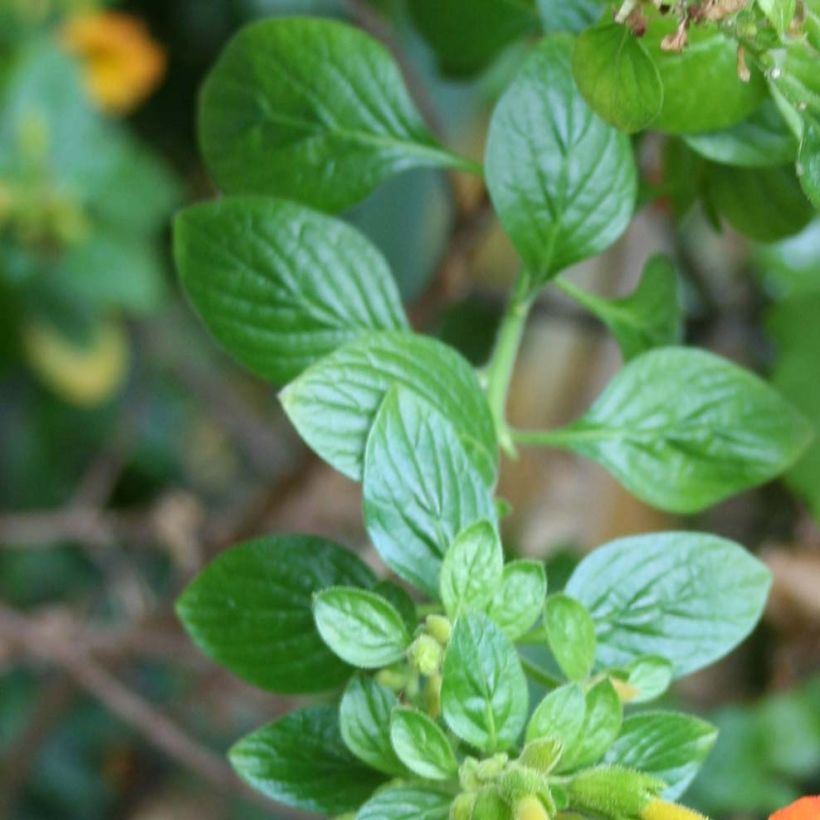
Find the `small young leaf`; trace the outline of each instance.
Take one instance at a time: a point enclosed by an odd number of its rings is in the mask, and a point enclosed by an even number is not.
[[[451,745],[444,731],[434,720],[423,713],[413,709],[401,708],[394,710],[390,724],[390,737],[396,755],[414,773],[427,780],[446,780],[456,777],[458,773],[458,763]]]
[[[287,536],[275,538],[262,538],[235,547],[221,554],[189,585],[177,603],[177,612],[188,633],[203,652],[241,678],[264,689],[285,694],[318,692],[336,687],[350,675],[351,670],[328,649],[316,630],[312,612],[312,596],[319,590],[335,585],[372,586],[375,580],[370,570],[351,552],[321,538],[309,536]]]
[[[547,590],[547,578],[544,566],[540,561],[526,560],[517,560],[509,563],[504,567],[501,584],[488,609],[488,614],[510,639],[515,640],[527,632],[541,615]]]
[[[388,391],[371,430],[366,449],[363,485],[365,523],[373,543],[386,563],[399,575],[434,597],[438,594],[439,574],[443,557],[456,535],[479,520],[493,520],[494,507],[490,493],[468,457],[452,426],[435,408],[405,389],[394,387]]]
[[[764,242],[772,242],[796,234],[808,224],[814,215],[814,210],[804,194],[792,165],[759,169],[738,168],[710,163],[706,169],[707,201],[734,229],[751,238]]]
[[[473,368],[453,349],[436,340],[415,334],[387,332],[369,334],[341,348],[308,369],[279,394],[285,410],[304,440],[335,469],[356,480],[361,478],[365,445],[372,423],[388,389],[396,383],[426,400],[454,426],[466,450],[488,485],[494,482],[497,458],[497,448],[494,422]]]
[[[684,140],[692,149],[705,158],[721,164],[750,168],[773,167],[794,161],[797,153],[797,141],[774,101],[768,96],[761,106],[746,119],[729,129],[687,135]]]
[[[820,125],[807,121],[804,125],[803,135],[800,145],[797,163],[797,175],[804,193],[815,209],[820,210]]]
[[[576,743],[565,750],[558,764],[558,771],[569,771],[589,766],[599,760],[610,747],[618,736],[622,721],[622,707],[616,691],[609,680],[605,679],[592,686],[586,693],[584,720]]]
[[[672,133],[695,133],[728,128],[747,118],[760,104],[766,95],[766,83],[762,73],[752,65],[749,82],[742,82],[737,73],[737,42],[713,26],[690,26],[688,30],[689,46],[678,53],[661,49],[661,42],[665,37],[674,33],[677,23],[673,14],[665,17],[655,17],[651,22],[643,41],[658,68],[664,88],[664,99],[660,114],[652,123],[652,128]]]
[[[558,593],[547,598],[545,608],[545,624],[550,648],[560,668],[571,681],[583,681],[590,673],[594,664],[596,643],[595,626],[589,613],[583,605],[567,595]]]
[[[407,326],[397,289],[383,255],[361,234],[345,223],[290,202],[260,197],[232,197],[188,208],[177,217],[174,230],[175,261],[187,294],[213,335],[241,363],[263,377],[281,385],[336,348],[371,330],[401,330]]]
[[[699,533],[671,532],[622,538],[599,548],[583,559],[567,583],[566,592],[586,604],[596,622],[598,645],[597,659],[604,666],[618,669],[649,653],[671,661],[677,678],[701,668],[726,654],[747,636],[759,618],[766,600],[771,580],[768,569],[739,545],[726,539]]]
[[[401,170],[421,166],[449,166],[463,164],[436,144],[409,97],[394,59],[380,43],[352,26],[328,20],[291,17],[268,20],[247,26],[230,42],[204,84],[200,101],[199,134],[205,160],[218,185],[227,193],[255,193],[282,196],[327,211],[340,211],[363,199],[383,181]]]
[[[632,133],[646,128],[660,112],[663,101],[664,91],[659,72],[652,58],[643,45],[627,26],[612,22],[607,22],[585,30],[577,39],[573,59],[573,73],[579,89],[590,106],[603,120],[625,132]]]
[[[494,622],[481,613],[466,613],[456,623],[444,659],[441,698],[443,716],[448,725],[457,736],[481,751],[490,753],[511,747],[517,740],[526,720],[528,707],[527,682],[514,646]]]
[[[241,739],[230,751],[231,763],[241,778],[271,799],[292,807],[331,816],[354,810],[369,797],[385,778],[359,763],[346,748],[339,731],[337,709],[328,705],[297,710]]]
[[[627,297],[615,300],[604,300],[578,288],[562,277],[556,280],[556,285],[564,292],[599,318],[614,334],[624,357],[627,361],[652,348],[679,343],[682,333],[682,317],[678,294],[678,281],[675,269],[668,257],[656,254],[648,260],[637,288]]]
[[[448,75],[465,76],[473,74],[488,66],[506,46],[526,35],[537,32],[538,22],[532,0],[416,0],[409,0],[408,5],[414,24],[435,52],[440,69]]]
[[[536,739],[549,738],[560,742],[563,750],[570,750],[575,746],[584,723],[586,704],[583,690],[577,684],[571,683],[560,687],[548,693],[537,706],[532,715],[527,726],[526,739],[528,743]]]
[[[624,766],[659,778],[668,785],[662,796],[668,800],[675,800],[685,791],[714,745],[717,738],[717,729],[704,721],[684,714],[664,711],[649,711],[630,716],[625,719],[619,736],[603,758],[605,763]]]
[[[371,678],[360,674],[353,677],[344,692],[339,708],[340,731],[345,744],[354,755],[369,766],[388,775],[399,776],[406,774],[406,770],[394,752],[390,737],[390,723],[391,713],[398,703],[394,693]]]
[[[502,578],[504,560],[502,546],[495,527],[487,520],[472,525],[458,534],[446,553],[441,567],[440,586],[441,599],[450,618],[454,619],[463,611],[471,609],[484,610],[490,602],[497,591]]]
[[[411,640],[402,617],[390,603],[373,592],[347,587],[332,587],[318,593],[314,599],[314,616],[319,633],[327,645],[341,658],[352,665],[364,668],[378,668],[386,666],[402,658]]]
[[[378,792],[356,812],[356,820],[448,820],[452,795],[442,791],[438,791],[433,787],[419,784],[390,786]]]
[[[486,163],[487,184],[499,218],[517,248],[536,288],[569,265],[604,251],[623,233],[631,219],[636,197],[636,175],[634,159],[628,137],[597,118],[577,90],[571,68],[573,39],[565,35],[550,35],[535,48],[494,110],[488,137]]]
[[[633,360],[614,377],[584,417],[550,438],[550,443],[563,446],[602,464],[639,498],[664,510],[682,513],[697,512],[731,495],[770,480],[793,464],[804,450],[810,436],[806,422],[781,396],[756,376],[711,353],[693,349],[670,347],[647,352]]]
[[[659,656],[648,655],[638,658],[622,670],[624,681],[630,689],[628,703],[637,704],[651,701],[666,692],[674,677],[674,668],[671,662]]]

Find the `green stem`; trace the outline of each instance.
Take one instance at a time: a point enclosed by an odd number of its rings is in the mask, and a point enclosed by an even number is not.
[[[528,315],[535,296],[530,289],[529,277],[523,269],[512,292],[498,332],[493,352],[485,372],[487,383],[487,398],[495,423],[500,445],[510,454],[515,452],[506,422],[506,403],[514,366],[517,357]]]
[[[605,300],[600,298],[577,286],[562,276],[558,276],[553,280],[553,284],[562,292],[594,314],[599,315],[608,311],[611,307],[610,303]]]
[[[533,679],[546,687],[551,689],[559,687],[564,683],[557,676],[553,675],[536,664],[530,661],[525,656],[519,656],[524,671]]]

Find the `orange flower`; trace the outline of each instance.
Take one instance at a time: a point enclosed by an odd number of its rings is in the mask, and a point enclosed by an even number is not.
[[[166,55],[160,46],[152,39],[143,23],[130,15],[109,11],[76,16],[68,21],[62,29],[61,38],[66,48],[80,59],[85,68],[86,82],[90,95],[105,111],[123,115],[134,109],[156,88],[164,73],[166,65]]]
[[[770,816],[770,820],[820,820],[820,796],[801,798],[791,805],[776,812]]]

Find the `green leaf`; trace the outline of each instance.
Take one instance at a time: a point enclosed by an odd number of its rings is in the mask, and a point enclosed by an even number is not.
[[[622,707],[616,691],[609,680],[605,679],[592,686],[585,694],[585,705],[584,720],[576,743],[565,750],[558,764],[558,771],[570,771],[586,767],[600,760],[618,736],[622,721]]]
[[[659,72],[650,54],[629,28],[614,22],[606,22],[583,32],[577,39],[572,63],[573,73],[579,89],[590,106],[603,120],[625,132],[632,133],[646,128],[658,115],[663,103],[664,91]]]
[[[314,599],[314,616],[319,633],[327,645],[341,658],[352,665],[364,668],[378,668],[386,666],[402,658],[411,640],[402,617],[389,602],[375,593],[350,587],[333,587],[319,592]]]
[[[550,648],[560,668],[571,681],[583,681],[590,673],[594,664],[596,643],[595,626],[589,613],[583,605],[567,595],[559,593],[547,598],[545,608],[545,624]]]
[[[604,762],[613,765],[621,765],[656,777],[664,781],[668,788],[662,793],[666,800],[675,800],[685,791],[714,745],[717,738],[717,730],[707,722],[688,715],[665,711],[648,711],[627,717],[624,721],[619,737],[605,755]]]
[[[421,785],[400,785],[386,788],[380,791],[365,804],[356,814],[356,820],[448,820],[452,795],[437,790],[433,787]]]
[[[623,538],[613,541],[584,558],[569,580],[565,591],[586,605],[596,622],[598,645],[597,659],[603,666],[618,668],[648,654],[657,655],[671,661],[677,678],[701,668],[724,656],[750,633],[762,613],[771,581],[769,570],[739,545],[719,537],[698,533],[671,532]]]
[[[510,44],[526,35],[537,31],[538,21],[533,0],[429,0],[409,0],[408,5],[413,22],[435,53],[441,71],[452,76],[464,76],[474,74],[487,66]]]
[[[583,418],[566,428],[531,440],[566,447],[603,465],[637,497],[664,510],[682,513],[697,512],[731,495],[770,480],[791,466],[803,451],[810,437],[805,420],[776,392],[756,376],[715,355],[700,350],[670,347],[647,352],[627,364],[611,381]]]
[[[706,182],[709,202],[728,222],[735,230],[758,241],[771,242],[796,234],[808,224],[814,215],[814,210],[804,194],[792,165],[760,169],[739,168],[715,164],[708,164]]]
[[[488,614],[510,639],[515,640],[527,632],[542,614],[547,588],[547,578],[544,566],[541,562],[532,560],[516,560],[505,565],[502,577],[501,585],[489,606]]]
[[[374,591],[391,603],[400,614],[407,628],[409,633],[413,633],[418,625],[419,620],[416,605],[406,590],[397,584],[390,581],[381,581],[375,586]]]
[[[786,34],[794,17],[796,9],[796,0],[757,0],[758,5],[764,13],[778,33],[782,36]]]
[[[804,193],[814,208],[820,211],[820,125],[806,122],[799,150],[797,165],[797,175]]]
[[[767,97],[761,106],[746,119],[731,128],[685,136],[686,143],[701,156],[720,164],[751,168],[773,167],[794,161],[797,151],[797,141],[774,101]]]
[[[816,124],[820,124],[820,74],[817,70],[818,51],[807,42],[796,38],[789,40],[784,49],[773,52],[773,65],[767,74],[773,85],[786,101],[806,119],[813,120]]]
[[[418,710],[402,708],[394,710],[390,726],[390,738],[398,758],[414,773],[427,780],[446,780],[456,777],[458,773],[458,763],[451,745],[444,731],[434,720]]]
[[[395,284],[383,256],[362,234],[346,224],[294,203],[263,197],[231,197],[187,209],[175,219],[174,244],[176,264],[188,297],[214,336],[238,361],[256,373],[281,385],[327,354],[371,330],[403,330],[407,325]]]
[[[604,0],[574,0],[570,4],[564,0],[537,0],[538,9],[541,17],[543,29],[547,33],[580,33],[600,19],[606,7]]]
[[[450,618],[454,619],[463,611],[472,609],[483,610],[488,606],[497,590],[502,578],[504,560],[502,546],[495,528],[491,522],[484,520],[472,525],[458,534],[445,554],[441,569],[440,582],[441,599]]]
[[[264,689],[281,693],[313,693],[336,687],[350,676],[350,667],[342,663],[329,651],[316,630],[312,612],[312,596],[317,591],[337,584],[371,586],[375,580],[370,570],[351,552],[319,537],[295,536],[257,539],[223,552],[189,585],[177,602],[177,613],[192,639],[203,652],[241,678]]]
[[[636,169],[628,137],[597,118],[577,90],[571,68],[573,39],[565,35],[550,35],[535,48],[493,112],[486,153],[487,184],[498,216],[521,256],[536,287],[572,264],[601,252],[618,239],[631,220],[636,194]]]
[[[442,559],[458,533],[479,520],[494,520],[495,510],[491,495],[469,458],[451,425],[434,407],[405,389],[393,387],[387,393],[368,437],[363,480],[364,514],[366,526],[376,549],[392,570],[433,597],[437,597]]]
[[[460,738],[481,751],[490,753],[511,747],[517,740],[526,721],[528,708],[527,682],[514,646],[494,622],[481,613],[465,613],[456,623],[444,658],[441,696],[442,714],[450,729]]]
[[[204,84],[200,101],[199,136],[206,163],[220,188],[229,193],[256,193],[277,195],[329,211],[340,211],[368,196],[383,180],[405,169],[422,166],[456,166],[464,164],[436,144],[406,91],[398,68],[387,50],[371,37],[348,25],[328,20],[292,17],[269,20],[247,26],[232,39]]]
[[[667,17],[656,17],[651,23],[643,40],[659,71],[664,88],[664,99],[660,114],[652,123],[653,129],[674,133],[694,133],[729,128],[747,118],[760,104],[766,95],[766,84],[761,72],[752,65],[750,82],[741,82],[737,72],[737,42],[713,26],[690,26],[689,31],[689,45],[681,53],[665,52],[660,45],[664,37],[673,33],[678,23],[673,14]]]
[[[497,458],[495,428],[489,408],[474,371],[466,361],[451,348],[431,338],[407,333],[371,333],[341,348],[311,367],[281,392],[280,397],[285,410],[302,437],[318,454],[336,469],[355,480],[360,480],[367,436],[388,388],[396,384],[424,399],[453,425],[470,457],[488,485],[494,482]]]
[[[230,751],[231,763],[242,779],[273,800],[300,809],[332,816],[353,810],[366,800],[383,780],[382,776],[359,763],[345,747],[339,729],[336,707],[320,706],[296,710],[279,720],[244,737]]]
[[[398,704],[395,694],[370,677],[359,674],[353,677],[345,690],[339,708],[340,731],[345,744],[354,755],[370,767],[390,775],[400,776],[405,774],[406,770],[394,752],[390,737],[390,720],[392,711]]]
[[[575,682],[560,687],[548,693],[537,706],[532,715],[527,726],[526,742],[544,738],[558,740],[562,745],[563,750],[572,749],[577,742],[584,723],[586,704],[583,690]]]
[[[666,692],[674,677],[674,668],[671,662],[659,656],[648,655],[638,658],[622,670],[616,670],[631,689],[628,703],[635,704],[647,702],[655,699]]]
[[[629,360],[650,349],[679,342],[682,334],[682,318],[678,292],[678,278],[674,266],[668,257],[659,254],[650,258],[645,265],[641,279],[635,291],[625,298],[610,300],[602,299],[581,289],[562,277],[555,280],[556,286],[600,319],[615,335],[625,360]]]

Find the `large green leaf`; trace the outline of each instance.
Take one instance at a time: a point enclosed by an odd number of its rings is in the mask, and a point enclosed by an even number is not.
[[[791,130],[771,98],[766,98],[758,109],[746,119],[731,128],[685,136],[686,143],[699,154],[712,161],[723,164],[750,168],[779,166],[795,160],[797,149],[797,142]]]
[[[449,617],[454,619],[463,611],[471,609],[484,610],[494,596],[502,578],[504,560],[502,546],[495,527],[488,521],[479,521],[458,534],[446,552],[441,570],[440,585],[441,600]]]
[[[402,658],[411,641],[410,635],[400,613],[385,599],[373,592],[356,588],[335,586],[321,591],[314,596],[314,616],[318,630],[322,638],[335,654],[351,665],[368,669],[388,666]]]
[[[438,791],[434,787],[417,784],[391,786],[380,791],[355,814],[356,820],[448,820],[452,795],[444,791]]]
[[[579,33],[600,19],[606,8],[606,0],[574,0],[570,2],[563,0],[537,0],[537,5],[541,18],[543,30],[547,33]]]
[[[624,666],[644,655],[657,655],[670,661],[678,677],[701,668],[724,656],[747,636],[755,626],[763,610],[771,581],[768,569],[740,546],[726,539],[701,533],[670,532],[622,538],[601,547],[583,559],[569,580],[565,591],[587,606],[596,624],[598,645],[597,659],[605,667]]]
[[[668,784],[663,796],[670,801],[678,798],[690,783],[717,740],[717,730],[707,722],[685,714],[663,711],[647,711],[627,717],[624,721],[618,738],[605,755],[604,763],[624,766],[659,778]]]
[[[354,810],[367,799],[383,780],[382,776],[358,762],[346,748],[340,734],[336,707],[319,706],[298,710],[242,739],[230,751],[231,762],[239,775],[248,783],[272,799],[293,807],[332,816]]]
[[[674,266],[668,257],[659,254],[650,258],[645,265],[639,284],[633,292],[624,298],[612,300],[603,299],[579,288],[563,277],[556,278],[556,285],[564,292],[599,318],[612,332],[616,338],[625,360],[629,360],[650,349],[679,343],[682,333],[682,314],[678,291],[678,279]]]
[[[276,538],[262,538],[240,545],[219,555],[187,588],[176,605],[179,617],[195,642],[206,654],[238,676],[262,688],[281,693],[305,693],[323,691],[337,686],[349,676],[350,670],[325,645],[316,630],[311,609],[313,593],[336,584],[370,586],[375,582],[371,571],[352,553],[321,538],[309,536],[284,536]]]
[[[571,264],[604,251],[622,234],[631,219],[636,195],[636,171],[628,137],[597,118],[578,91],[571,70],[573,39],[565,35],[550,35],[535,48],[493,112],[488,140],[486,162],[487,183],[498,215],[537,286]]]
[[[230,42],[204,84],[200,102],[199,136],[206,163],[219,186],[228,193],[260,193],[277,195],[331,211],[341,210],[364,198],[383,180],[404,169],[420,166],[458,165],[462,163],[436,144],[409,97],[396,64],[382,45],[354,27],[328,20],[293,17],[262,21],[246,27]]]
[[[636,496],[662,509],[683,513],[697,512],[731,495],[770,480],[791,466],[804,450],[810,436],[805,420],[775,391],[756,376],[715,355],[700,350],[670,347],[647,352],[633,360],[614,377],[584,417],[570,426],[543,437],[543,442],[565,447],[601,463]],[[531,440],[542,440],[536,433]]]
[[[495,513],[492,497],[448,421],[432,406],[409,391],[394,387],[386,395],[368,438],[363,479],[364,513],[366,526],[373,542],[383,559],[396,573],[433,597],[437,597],[442,559],[456,536],[467,527],[479,521],[494,521]]]
[[[354,755],[370,767],[389,775],[400,776],[406,774],[405,768],[394,752],[390,737],[390,722],[392,711],[398,704],[396,695],[371,677],[359,674],[352,678],[343,695],[339,708],[340,731],[345,744]]]
[[[427,401],[452,424],[471,458],[489,485],[494,479],[497,457],[495,429],[491,414],[475,373],[468,363],[451,348],[431,338],[404,333],[384,332],[369,334],[341,348],[308,369],[280,394],[284,409],[302,437],[319,455],[341,472],[357,480],[361,478],[366,438],[387,390],[394,385],[399,385]]]
[[[758,169],[731,167],[724,165],[708,164],[706,180],[708,199],[713,207],[739,232],[759,241],[772,242],[798,233],[809,223],[814,215],[814,209],[804,194],[792,165]]]
[[[679,53],[664,51],[660,46],[662,39],[674,31],[677,24],[673,14],[665,18],[657,17],[651,23],[643,41],[657,65],[664,88],[664,101],[659,115],[652,123],[652,128],[673,133],[695,133],[731,127],[748,117],[760,104],[766,95],[766,84],[761,72],[752,66],[750,80],[744,83],[737,75],[737,44],[734,39],[723,34],[713,26],[689,27],[689,45]]]
[[[584,31],[577,39],[573,59],[573,73],[579,89],[593,110],[608,123],[628,133],[636,132],[648,126],[660,112],[663,101],[664,91],[658,70],[653,59],[629,27],[613,22],[606,22]]]
[[[479,750],[489,753],[511,747],[517,741],[527,717],[528,695],[526,679],[514,646],[494,622],[481,613],[467,613],[458,619],[445,654],[441,695],[442,714],[450,729],[459,737]]]
[[[458,763],[450,742],[442,728],[429,716],[415,709],[400,708],[394,711],[390,725],[390,736],[395,752],[404,764],[417,775],[428,780],[448,780],[456,777],[458,772]]]
[[[175,259],[186,293],[212,333],[237,360],[258,374],[279,384],[285,383],[325,355],[370,330],[400,330],[407,326],[397,290],[384,257],[365,237],[345,223],[290,202],[262,197],[233,197],[189,208],[176,218],[174,234]]]
[[[414,23],[435,52],[441,71],[456,76],[470,75],[486,67],[508,44],[538,30],[538,20],[533,0],[409,0],[408,5]]]

